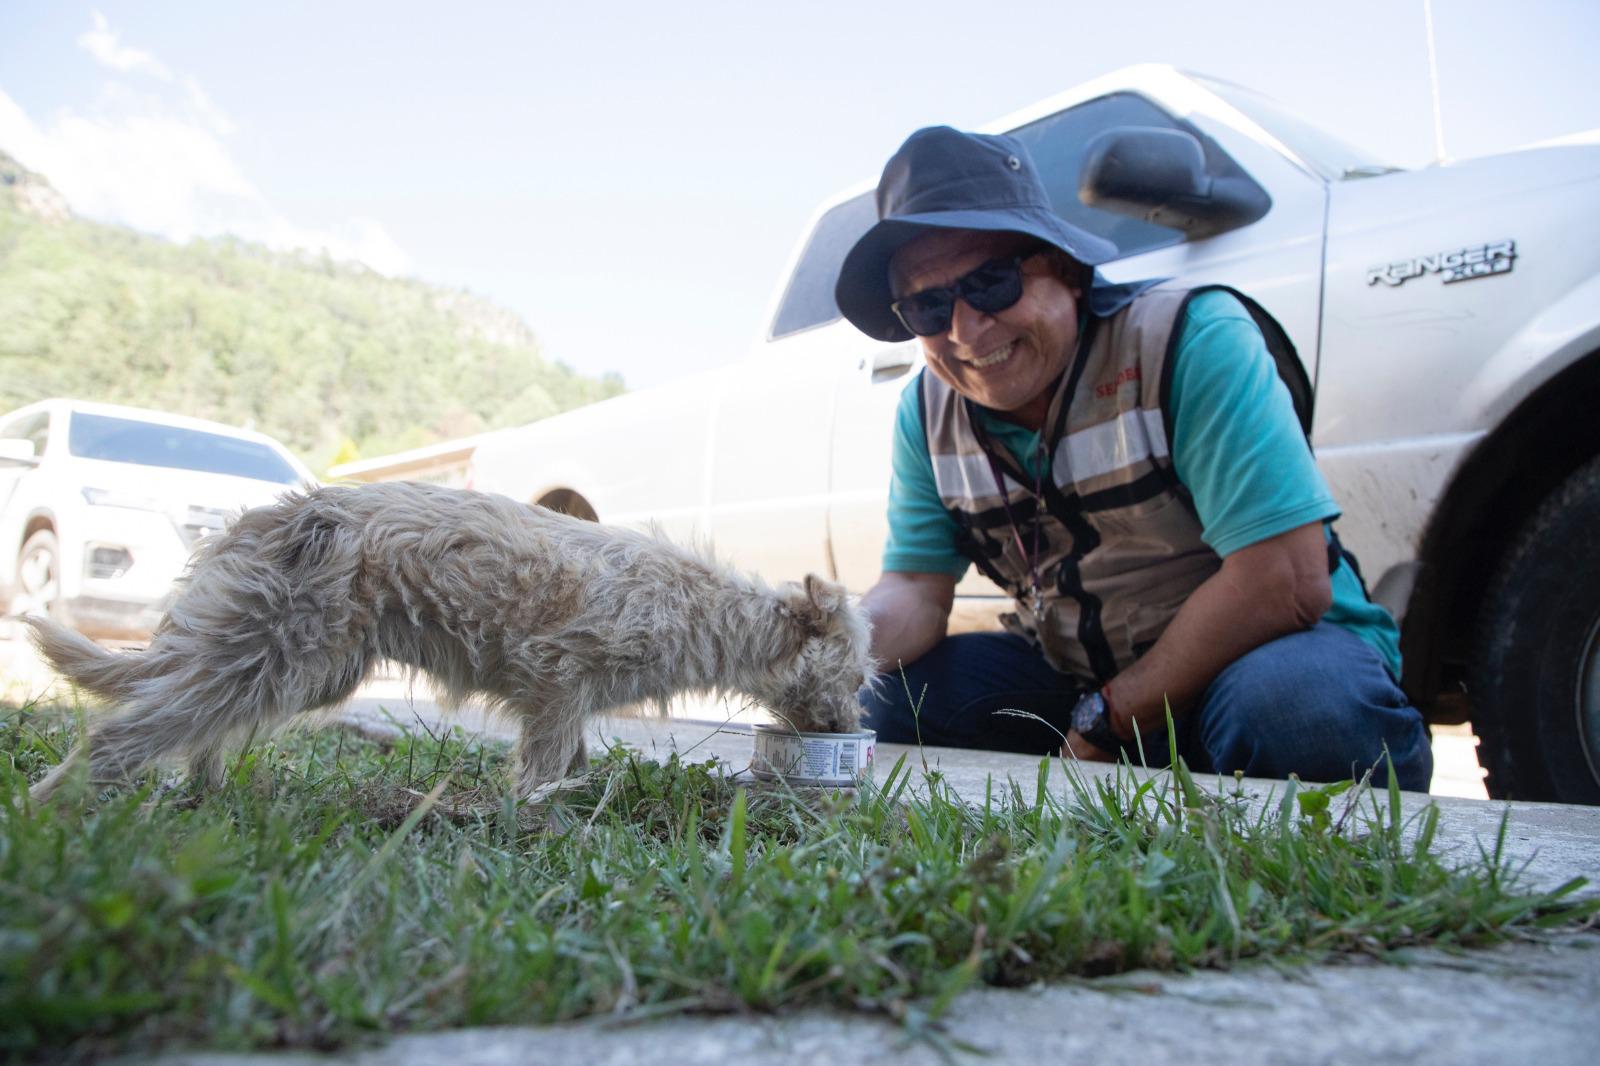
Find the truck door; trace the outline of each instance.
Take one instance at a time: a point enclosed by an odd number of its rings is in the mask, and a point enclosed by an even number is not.
[[[828,547],[828,500],[838,381],[855,360],[854,348],[841,348],[831,329],[819,328],[839,317],[832,293],[838,258],[875,219],[873,203],[856,198],[820,215],[795,261],[763,349],[734,370],[717,405],[709,451],[708,524],[719,549],[739,564],[775,579],[797,579],[809,571],[832,577],[834,570]]]

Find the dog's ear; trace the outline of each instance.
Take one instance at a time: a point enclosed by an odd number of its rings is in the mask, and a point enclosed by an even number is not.
[[[810,573],[801,586],[791,584],[784,586],[788,591],[784,605],[786,612],[798,622],[806,637],[821,636],[827,632],[834,616],[847,603],[847,589]]]
[[[822,615],[827,616],[837,613],[847,602],[847,591],[844,586],[830,582],[814,574],[809,574],[805,577],[803,586],[808,600]]]

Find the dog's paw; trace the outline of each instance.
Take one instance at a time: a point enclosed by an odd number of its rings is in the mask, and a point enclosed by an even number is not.
[[[574,790],[583,787],[589,781],[589,774],[585,772],[545,783],[536,787],[523,797],[523,802],[531,804],[540,803],[561,792]]]

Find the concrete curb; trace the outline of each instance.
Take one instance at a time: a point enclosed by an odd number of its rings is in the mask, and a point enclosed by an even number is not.
[[[1209,1059],[1239,1066],[1384,1062],[1437,1066],[1497,1066],[1535,1062],[1543,1066],[1586,1066],[1593,1061],[1594,1004],[1600,1000],[1600,937],[1586,936],[1451,955],[1441,951],[1420,951],[1409,965],[1346,963],[1277,971],[1263,964],[1184,976],[1138,972],[1107,979],[1017,990],[979,989],[958,996],[932,1040],[916,1040],[898,1023],[867,1016],[812,1009],[779,1016],[674,1017],[631,1026],[603,1020],[538,1028],[495,1028],[401,1037],[380,1048],[346,1053],[340,1060],[360,1066],[445,1062],[458,1066],[580,1062],[587,1066],[636,1066],[641,1063],[812,1065],[822,1062],[870,1062],[909,1066],[947,1064],[933,1040],[953,1049],[956,1062],[1080,1063],[1113,1066]],[[221,1055],[194,1053],[162,1057],[169,1066],[233,1066],[328,1062],[313,1055]]]
[[[1525,887],[1548,891],[1578,876],[1590,879],[1589,892],[1600,892],[1600,807],[1469,799],[1402,792],[1404,817],[1411,818],[1431,803],[1439,807],[1441,816],[1435,845],[1440,855],[1458,855],[1463,862],[1475,856],[1478,848],[1494,849],[1502,818],[1506,819],[1505,855],[1521,868]],[[695,759],[715,758],[732,772],[748,766],[751,751],[750,726],[746,723],[650,716],[598,718],[587,732],[591,752],[619,742],[660,758],[670,751],[689,752]],[[992,783],[1016,782],[1028,797],[1034,794],[1040,762],[1037,757],[959,749],[879,744],[876,761],[879,780],[902,755],[918,770],[924,760],[965,800],[980,804]],[[433,705],[420,700],[408,705],[392,700],[364,699],[350,702],[340,719],[367,732],[402,729],[409,718],[435,728],[456,726],[507,739],[514,735],[507,725],[471,710],[444,718]],[[1281,795],[1285,782],[1246,778],[1239,785],[1258,803]],[[1078,763],[1075,768],[1092,779],[1112,775],[1119,771],[1106,764]],[[1055,789],[1065,787],[1065,767],[1056,762],[1050,778]],[[1236,783],[1212,777],[1201,782],[1232,791]]]

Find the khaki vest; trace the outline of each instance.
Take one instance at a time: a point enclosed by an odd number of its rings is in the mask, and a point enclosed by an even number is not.
[[[1108,681],[1154,643],[1192,592],[1222,565],[1203,539],[1190,497],[1174,473],[1169,446],[1170,421],[1163,405],[1173,333],[1192,290],[1160,287],[1146,291],[1109,318],[1088,317],[1073,360],[1057,386],[1040,439],[1052,456],[1042,486],[1044,508],[1034,494],[1035,484],[976,422],[976,406],[929,372],[920,375],[924,422],[938,493],[958,526],[957,548],[1016,600],[1016,611],[1000,617],[1005,628],[1032,641],[1056,669],[1089,680]],[[1042,585],[1039,604],[1034,603],[1029,557]],[[996,488],[995,469],[1005,483],[1004,497]]]

